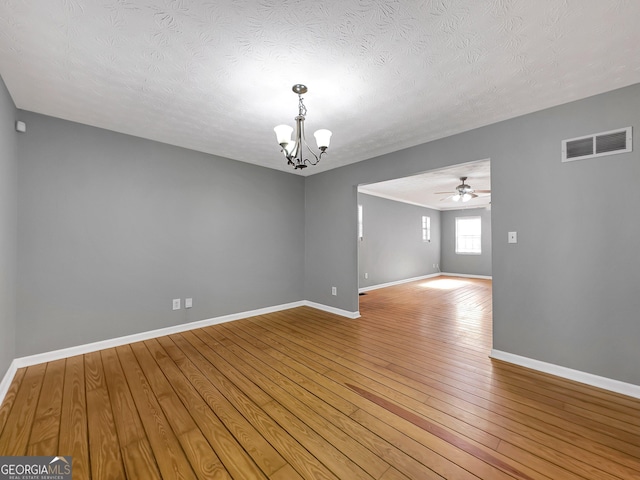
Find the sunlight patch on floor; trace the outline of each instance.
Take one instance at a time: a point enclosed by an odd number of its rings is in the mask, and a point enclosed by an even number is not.
[[[440,279],[419,284],[421,287],[428,288],[432,288],[442,290],[449,290],[462,287],[468,284],[468,282],[464,280],[448,279]]]

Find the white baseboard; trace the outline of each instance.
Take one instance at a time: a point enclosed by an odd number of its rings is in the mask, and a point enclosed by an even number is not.
[[[493,349],[492,348],[490,356],[492,358],[528,368],[553,375],[582,383],[607,390],[636,398],[640,398],[640,386],[584,372],[517,355]]]
[[[442,272],[441,275],[444,276],[461,277],[466,278],[470,278],[487,279],[492,280],[492,276],[480,275],[466,274],[454,273],[450,273]]]
[[[309,301],[303,301],[302,303],[307,306],[331,313],[346,317],[351,319],[355,319],[360,317],[360,311],[351,312],[333,307]]]
[[[20,368],[70,357],[155,338],[246,318],[290,309],[302,306],[307,306],[353,319],[360,317],[359,311],[351,312],[333,307],[305,300],[222,316],[173,326],[86,344],[17,358],[13,360],[0,385],[0,405],[1,405],[18,368]]]
[[[17,371],[18,367],[15,358],[10,365],[1,382],[0,383],[0,405],[1,405],[7,393],[15,375]]]
[[[245,318],[289,309],[305,305],[303,301],[295,302],[222,316],[163,328],[86,344],[38,354],[18,358],[14,360],[19,368],[97,351],[168,335]]]
[[[359,293],[361,293],[369,291],[388,287],[416,281],[422,280],[439,276],[445,274],[439,273],[430,274],[401,280],[379,284],[371,286],[359,288]]]

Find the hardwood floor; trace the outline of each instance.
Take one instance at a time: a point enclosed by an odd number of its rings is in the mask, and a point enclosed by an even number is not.
[[[640,400],[575,383],[489,359],[491,344],[491,282],[486,280],[439,277],[369,292],[360,297],[361,319],[351,320],[305,307],[223,324],[30,367],[19,370],[0,409],[0,455],[73,455],[74,479],[218,479],[440,479],[640,479]]]

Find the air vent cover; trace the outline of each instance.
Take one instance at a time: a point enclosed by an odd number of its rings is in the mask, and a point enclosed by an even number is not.
[[[562,140],[562,162],[565,162],[590,158],[621,153],[632,152],[632,126],[620,129],[566,140]]]

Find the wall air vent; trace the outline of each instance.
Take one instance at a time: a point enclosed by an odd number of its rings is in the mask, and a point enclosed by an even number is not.
[[[562,162],[565,162],[628,152],[632,152],[632,127],[627,127],[616,130],[565,140],[562,141]]]

